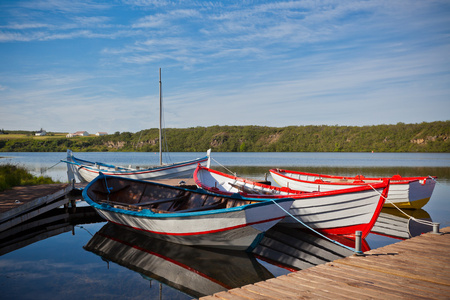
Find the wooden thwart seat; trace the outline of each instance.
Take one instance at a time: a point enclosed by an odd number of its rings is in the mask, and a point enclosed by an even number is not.
[[[130,185],[126,185],[120,188],[120,189],[109,191],[95,189],[91,190],[95,193],[102,194],[104,195],[116,193],[122,190],[126,189],[130,187]]]
[[[151,200],[143,202],[132,204],[129,205],[138,206],[147,206],[152,205],[165,203],[170,202],[172,202],[184,199],[187,196],[185,195],[181,195],[183,196],[178,196],[176,197],[156,200]]]
[[[226,207],[226,202],[224,202],[220,201],[219,203],[215,203],[207,205],[190,208],[181,210],[167,211],[168,210],[150,209],[156,213],[184,213],[209,210],[224,208]]]

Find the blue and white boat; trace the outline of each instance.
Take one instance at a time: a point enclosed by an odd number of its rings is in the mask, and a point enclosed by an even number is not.
[[[232,196],[214,194],[201,190],[194,190],[157,183],[101,174],[83,190],[83,198],[107,221],[145,232],[154,237],[179,244],[228,249],[252,251],[263,237],[265,232],[285,217],[294,200],[290,198],[274,199],[257,199],[243,198],[237,194]]]
[[[90,182],[101,173],[106,175],[117,176],[130,179],[145,180],[154,180],[174,178],[188,178],[192,176],[198,164],[203,165],[210,165],[210,150],[207,151],[206,156],[187,161],[179,162],[171,164],[164,164],[148,168],[131,167],[117,166],[109,164],[81,159],[74,156],[72,150],[67,150],[67,160],[63,160],[67,165],[69,181],[73,181],[74,175],[82,182]]]

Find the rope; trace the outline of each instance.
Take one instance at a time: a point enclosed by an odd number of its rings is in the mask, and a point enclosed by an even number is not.
[[[355,251],[355,249],[347,246],[336,241],[324,235],[307,225],[303,222],[294,216],[277,203],[274,199],[271,199],[272,203],[273,202],[281,209],[287,214],[302,225],[308,229],[309,229],[320,236],[331,242],[349,250],[353,252]]]
[[[46,169],[42,170],[41,171],[40,173],[42,174],[46,172],[57,165],[63,161],[59,161],[59,162],[50,167]]]
[[[215,161],[217,163],[222,167],[228,171],[228,172],[234,176],[236,176],[236,174],[237,173],[233,172],[227,168],[219,162],[212,157],[210,158]]]
[[[433,226],[434,223],[430,221],[427,220],[417,219],[409,215],[401,209],[391,201],[386,198],[388,197],[385,197],[377,190],[370,184],[368,184],[371,188],[377,192],[382,197],[392,205],[400,212],[410,219],[411,221],[411,219],[419,223],[426,225]]]
[[[76,225],[74,226],[82,229],[83,229],[87,232],[92,236],[94,235],[88,230],[84,227],[80,225]]]
[[[436,179],[429,175],[428,176],[427,178],[431,178],[434,182],[435,180],[435,183],[442,184],[436,180]]]
[[[107,199],[108,203],[109,201],[109,196],[113,187],[109,188],[111,187],[108,187],[106,176],[104,176],[105,185],[108,192]]]

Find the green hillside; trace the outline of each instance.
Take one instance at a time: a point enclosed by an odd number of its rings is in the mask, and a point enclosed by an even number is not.
[[[399,123],[395,125],[353,126],[302,126],[276,127],[252,126],[218,126],[177,129],[166,129],[165,133],[167,148],[172,152],[203,152],[210,148],[217,152],[371,152],[450,152],[450,121],[438,121],[429,123],[411,124]],[[58,137],[57,133],[47,138],[42,137],[38,139],[24,133],[22,138],[16,134],[8,136],[8,131],[4,131],[5,135],[0,135],[0,152],[55,152],[64,151],[69,148],[75,151],[138,151],[157,152],[159,148],[158,143],[158,129],[148,129],[135,133],[125,132],[97,137],[78,137],[72,138]]]

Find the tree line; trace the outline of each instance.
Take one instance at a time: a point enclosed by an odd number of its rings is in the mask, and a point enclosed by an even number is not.
[[[203,152],[210,148],[216,152],[371,152],[450,152],[450,121],[437,121],[414,124],[398,123],[394,125],[351,126],[338,126],[320,125],[277,127],[255,126],[218,126],[183,128],[179,129],[173,128],[164,129],[163,148],[171,152]],[[159,138],[158,129],[147,129],[135,133],[127,132],[117,132],[108,136],[90,137],[35,139],[29,137],[9,139],[4,135],[0,141],[0,152],[61,152],[67,150],[96,152],[107,151],[128,151],[159,152]]]

